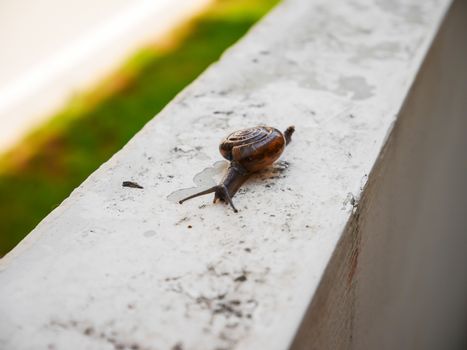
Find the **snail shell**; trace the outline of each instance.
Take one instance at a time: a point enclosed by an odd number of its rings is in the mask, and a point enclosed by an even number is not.
[[[219,150],[223,157],[230,161],[235,161],[249,172],[255,172],[267,167],[277,160],[285,149],[286,141],[285,137],[278,129],[266,126],[258,126],[237,131],[230,134],[220,143]]]

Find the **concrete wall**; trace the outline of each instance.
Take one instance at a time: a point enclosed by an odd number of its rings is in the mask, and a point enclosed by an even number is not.
[[[395,126],[369,178],[369,182],[329,266],[292,348],[301,349],[461,349],[467,348],[467,215],[467,164],[466,160],[467,100],[467,70],[463,68],[467,61],[467,43],[463,33],[467,33],[467,2],[457,0],[451,8],[402,108]]]
[[[465,5],[458,0],[445,18],[451,1],[406,2],[290,0],[283,3],[180,95],[121,150],[89,178],[0,263],[0,347],[11,349],[288,349],[461,348],[465,343],[465,217],[465,163],[463,159],[465,120],[465,63]],[[185,194],[210,186],[226,170],[226,162],[219,162],[218,143],[230,131],[263,123],[283,129],[293,123],[297,131],[279,163],[270,169],[252,177],[234,198],[239,214],[205,196],[180,205],[175,202]],[[125,180],[137,181],[144,189],[122,188]]]

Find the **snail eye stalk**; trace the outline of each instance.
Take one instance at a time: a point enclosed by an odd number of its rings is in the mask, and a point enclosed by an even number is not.
[[[220,199],[224,201],[224,202],[228,202],[231,206],[235,213],[239,212],[238,211],[235,207],[234,205],[231,197],[226,186],[222,184],[217,186],[219,188],[217,188],[214,200],[215,203],[217,199]]]
[[[197,197],[214,192],[215,193],[219,186],[215,186],[208,189],[195,194],[189,196],[179,201],[179,204],[181,204],[186,201],[193,198]]]
[[[214,203],[219,199],[229,203],[233,209],[236,214],[238,211],[235,207],[232,200],[230,195],[225,185],[217,185],[215,186],[195,194],[189,196],[179,201],[179,205],[186,201],[193,198],[201,196],[207,194],[215,192]]]

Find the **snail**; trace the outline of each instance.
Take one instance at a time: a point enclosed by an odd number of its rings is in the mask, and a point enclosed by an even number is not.
[[[200,192],[189,196],[179,201],[180,204],[187,200],[200,196],[214,192],[214,203],[218,200],[229,203],[235,212],[238,212],[233,203],[232,198],[242,185],[252,173],[258,172],[274,163],[280,156],[286,147],[291,141],[291,136],[295,130],[294,126],[288,127],[283,133],[276,128],[265,126],[258,126],[237,131],[230,134],[222,141],[219,147],[219,151],[223,157],[230,161],[229,169],[219,184],[206,190]]]

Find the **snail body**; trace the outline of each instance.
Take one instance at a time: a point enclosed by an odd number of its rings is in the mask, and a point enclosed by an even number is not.
[[[275,128],[264,126],[258,126],[237,131],[230,134],[222,141],[219,147],[219,151],[224,158],[231,161],[227,172],[219,184],[206,190],[187,197],[179,201],[180,204],[189,199],[213,192],[215,193],[214,202],[219,200],[230,204],[235,212],[238,212],[231,199],[251,174],[266,168],[274,163],[280,156],[283,152],[286,146],[290,143],[294,129],[293,125],[286,129],[284,133]]]

